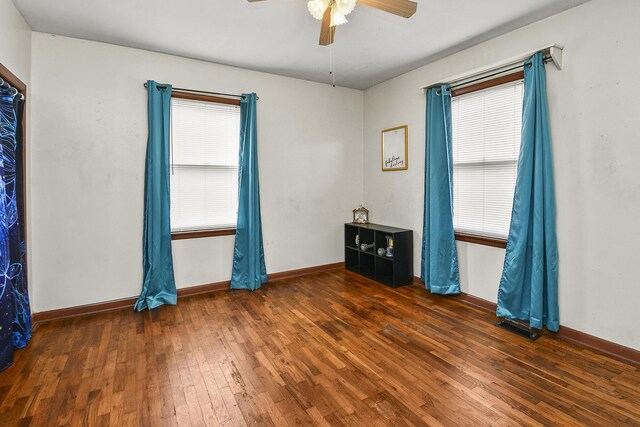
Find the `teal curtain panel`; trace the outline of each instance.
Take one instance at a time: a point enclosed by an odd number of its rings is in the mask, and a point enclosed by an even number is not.
[[[231,282],[231,289],[243,289],[254,290],[259,288],[262,284],[267,282],[261,222],[257,141],[256,93],[242,95],[240,110],[240,140],[238,178],[239,186],[239,200]]]
[[[546,78],[542,54],[538,52],[524,65],[524,94],[521,147],[519,159],[510,230],[508,237],[504,266],[498,293],[497,316],[505,318],[528,321],[532,328],[542,329],[545,325],[548,330],[557,332],[559,327],[558,289],[558,254],[556,232],[556,210],[552,154],[546,88]]]
[[[443,85],[441,87],[428,89],[427,94],[426,117],[425,183],[424,192],[424,213],[422,251],[421,278],[425,284],[425,288],[433,293],[444,294],[460,294],[458,266],[453,220],[453,177],[451,106],[451,94],[447,86]]]
[[[170,120],[171,85],[160,85],[153,81],[147,81],[148,97],[148,134],[145,173],[143,246],[143,284],[142,291],[135,305],[135,310],[153,309],[165,304],[177,304],[177,294],[174,276],[171,242],[170,209]]]

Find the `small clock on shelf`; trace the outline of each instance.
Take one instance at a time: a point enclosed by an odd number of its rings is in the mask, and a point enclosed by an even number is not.
[[[353,223],[365,224],[369,222],[369,212],[367,209],[360,205],[360,206],[353,210]]]

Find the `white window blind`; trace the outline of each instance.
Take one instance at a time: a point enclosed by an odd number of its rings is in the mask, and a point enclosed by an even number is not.
[[[171,98],[171,127],[172,149],[170,178],[171,198],[171,231],[181,231],[235,227],[237,218],[238,190],[238,169],[240,112],[238,106],[199,101]]]
[[[523,90],[523,80],[506,84],[454,97],[452,101],[454,208],[454,228],[456,232],[506,239],[509,231],[521,137]]]

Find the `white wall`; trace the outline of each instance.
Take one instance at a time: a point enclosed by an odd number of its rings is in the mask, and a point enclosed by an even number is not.
[[[366,90],[364,98],[364,203],[370,210],[374,221],[414,229],[414,274],[419,275],[422,226],[425,124],[425,97],[417,88],[478,68],[492,64],[551,43],[564,44],[564,69],[560,72],[551,65],[547,66],[549,107],[552,131],[557,199],[557,227],[559,246],[559,289],[561,324],[633,348],[640,348],[640,328],[638,255],[640,198],[640,142],[640,60],[636,54],[640,41],[640,4],[637,0],[593,1],[479,45]],[[461,285],[464,292],[495,302],[505,250],[458,242]],[[387,128],[408,123],[410,137],[409,170],[402,172],[380,172],[380,130]]]
[[[234,93],[255,91],[258,95],[258,137],[263,227],[267,269],[276,272],[342,261],[343,257],[342,239],[343,223],[349,220],[353,207],[362,201],[362,92],[156,53],[34,32],[32,73],[33,193],[32,211],[33,259],[32,303],[35,312],[135,296],[141,289],[142,269],[143,180],[147,131],[146,92],[141,85],[148,79],[187,88]],[[176,241],[173,246],[176,280],[179,288],[230,279],[234,236]]]
[[[0,63],[6,67],[26,84],[29,85],[30,81],[31,45],[31,29],[14,5],[11,0],[0,0]]]

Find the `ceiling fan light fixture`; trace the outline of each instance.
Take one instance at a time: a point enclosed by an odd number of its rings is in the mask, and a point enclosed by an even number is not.
[[[307,4],[309,12],[314,18],[318,20],[322,20],[324,13],[329,6],[331,0],[309,0]]]
[[[341,13],[345,17],[353,11],[356,5],[357,1],[358,0],[334,0],[334,4],[333,9],[336,10]]]
[[[345,16],[345,15],[340,12],[336,7],[332,7],[330,18],[331,16],[331,21],[330,26],[333,27],[347,23],[348,21]]]

